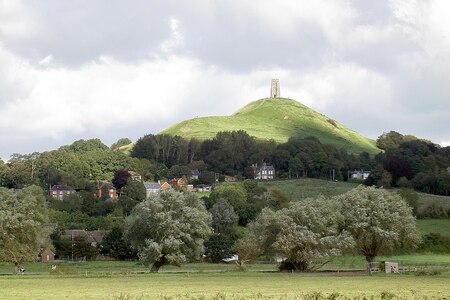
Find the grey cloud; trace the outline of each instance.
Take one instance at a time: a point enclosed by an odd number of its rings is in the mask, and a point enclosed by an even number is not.
[[[102,128],[92,115],[82,119],[81,133],[68,126],[55,137],[28,137],[32,142],[11,135],[8,143],[0,137],[3,153],[21,152],[35,145],[56,145],[96,133],[108,143],[124,136],[135,138],[150,132],[155,133],[173,123],[199,115],[223,115],[231,113],[251,100],[265,96],[270,78],[280,76],[283,94],[294,98],[337,120],[355,130],[374,138],[384,131],[395,130],[431,139],[436,142],[450,141],[446,115],[449,111],[450,88],[447,83],[450,73],[450,42],[445,45],[445,26],[428,26],[434,16],[426,16],[427,10],[420,10],[419,15],[400,19],[389,1],[316,1],[312,2],[292,1],[263,2],[259,1],[144,1],[113,1],[109,0],[91,1],[25,0],[21,8],[34,29],[22,34],[2,34],[0,21],[0,111],[9,105],[44,106],[59,103],[72,107],[83,106],[94,100],[99,106],[111,104],[111,94],[135,98],[126,100],[138,107],[128,113],[153,107],[167,114],[165,119],[143,120],[142,115],[123,127],[107,121]],[[173,38],[169,22],[173,18],[178,20],[181,40],[165,52],[161,45]],[[180,72],[175,63],[166,63],[171,57],[180,58],[184,78],[174,79]],[[170,114],[157,105],[162,102],[176,104]],[[39,65],[39,61],[51,54],[53,59],[48,65]],[[110,57],[113,61],[110,68],[98,57]],[[57,79],[63,77],[75,81],[76,85],[67,84]],[[45,94],[56,90],[51,103]],[[152,89],[163,90],[155,99]],[[15,128],[14,124],[3,124],[3,128]],[[21,70],[21,63],[33,65]],[[115,98],[114,103],[119,106],[122,99]],[[109,85],[118,91],[108,93]],[[52,75],[56,68],[62,75]],[[152,117],[163,114],[153,111]],[[341,66],[342,70],[336,71],[335,65]],[[23,112],[16,119],[25,118]],[[40,95],[36,96],[37,84]],[[98,76],[108,77],[102,81]]]

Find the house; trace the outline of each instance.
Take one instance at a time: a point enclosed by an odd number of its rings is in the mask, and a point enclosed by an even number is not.
[[[103,194],[103,191],[107,191],[109,198],[113,199],[111,200],[116,200],[117,198],[117,191],[112,183],[111,183],[104,181],[100,181],[102,182],[98,182],[97,189],[95,193],[96,197],[98,198],[102,198]]]
[[[161,190],[161,186],[160,183],[156,182],[144,182],[144,184],[146,191],[146,197],[149,197],[152,193],[156,193],[160,191]]]
[[[186,185],[186,183],[184,179],[180,178],[181,179],[174,178],[168,181],[168,182],[171,187],[175,189],[185,187]]]
[[[358,170],[356,170],[351,173],[351,177],[352,179],[365,180],[369,177],[370,173],[370,171]]]
[[[92,246],[95,247],[102,242],[103,238],[106,233],[105,231],[96,230],[92,231],[88,231],[80,229],[73,229],[69,230],[65,230],[64,232],[64,236],[67,236],[73,238],[82,236],[81,237]]]
[[[198,169],[194,169],[192,170],[191,171],[191,176],[188,178],[191,179],[198,180],[199,178],[200,173]]]
[[[233,176],[225,175],[224,177],[224,181],[227,182],[237,182],[238,180],[237,178]]]
[[[162,184],[161,182],[160,189],[162,190],[166,190],[171,188],[171,185],[167,182],[163,182]]]
[[[55,255],[51,250],[47,249],[45,249],[40,255],[40,261],[44,263],[53,262],[55,261]]]
[[[63,200],[64,197],[69,195],[76,192],[75,191],[72,187],[71,187],[63,185],[53,185],[55,186],[50,186],[49,193],[52,198],[59,200]]]
[[[275,170],[273,166],[269,166],[264,163],[262,166],[258,166],[257,164],[253,165],[252,166],[252,167],[254,171],[254,179],[257,180],[273,180],[275,176]]]

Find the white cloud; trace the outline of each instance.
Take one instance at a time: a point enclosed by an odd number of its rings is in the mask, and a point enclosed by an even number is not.
[[[180,31],[180,20],[174,17],[170,17],[169,20],[169,26],[171,31],[171,35],[169,39],[165,40],[161,43],[160,48],[162,52],[167,54],[171,52],[182,45],[183,40],[183,36]]]
[[[444,0],[428,1],[393,0],[386,2],[282,0],[262,3],[258,1],[209,1],[136,2],[124,3],[101,0],[86,7],[78,3],[47,0],[41,2],[0,0],[0,143],[4,153],[17,152],[17,146],[27,140],[33,146],[49,143],[49,138],[56,145],[75,136],[79,138],[89,134],[103,138],[118,130],[124,136],[137,137],[150,132],[154,133],[173,123],[196,116],[230,114],[250,101],[267,96],[271,77],[281,79],[281,95],[293,98],[370,137],[376,137],[384,131],[393,130],[439,141],[449,141],[448,124],[450,89],[450,22],[448,16],[450,2]],[[140,132],[130,132],[125,128],[131,128]],[[24,153],[37,150],[25,148]]]

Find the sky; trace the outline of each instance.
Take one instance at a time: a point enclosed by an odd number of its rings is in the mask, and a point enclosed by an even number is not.
[[[108,146],[124,136],[134,140],[151,133],[155,134],[169,126],[183,120],[203,116],[230,115],[249,102],[269,96],[271,78],[280,79],[281,96],[294,99],[362,134],[373,139],[391,130],[424,138],[445,146],[450,144],[450,1],[405,0],[379,1],[280,0],[274,1],[246,0],[189,0],[127,0],[77,0],[71,1],[49,0],[0,0],[0,157],[6,162],[12,153],[29,153],[54,149],[79,139],[99,138]]]

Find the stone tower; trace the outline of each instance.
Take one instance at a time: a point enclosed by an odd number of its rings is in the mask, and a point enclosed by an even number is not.
[[[270,98],[279,98],[280,96],[280,88],[279,79],[272,79],[271,82],[271,91]]]

